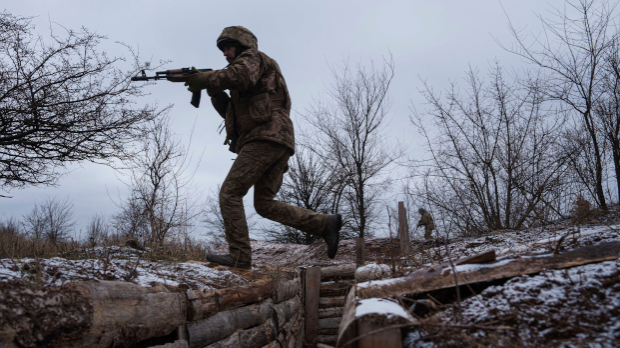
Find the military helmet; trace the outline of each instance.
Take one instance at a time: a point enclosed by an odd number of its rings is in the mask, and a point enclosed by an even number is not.
[[[249,48],[258,49],[257,40],[256,36],[252,32],[246,28],[241,26],[232,26],[224,29],[220,36],[218,37],[217,41],[217,45],[219,49],[223,51],[225,46],[228,42],[233,41],[237,43],[244,48]]]

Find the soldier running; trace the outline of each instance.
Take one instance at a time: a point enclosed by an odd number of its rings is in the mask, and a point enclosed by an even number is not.
[[[285,80],[277,62],[258,49],[257,38],[246,28],[239,26],[226,27],[217,40],[217,46],[223,53],[229,64],[225,69],[194,74],[186,84],[191,92],[206,89],[216,111],[225,119],[226,143],[237,156],[221,188],[219,197],[220,207],[225,227],[226,239],[229,244],[229,254],[223,255],[207,254],[206,260],[223,265],[247,269],[251,269],[251,247],[243,202],[243,198],[254,185],[254,207],[259,215],[316,236],[323,237],[327,245],[329,258],[334,258],[337,252],[342,219],[340,214],[322,214],[288,204],[274,199],[282,184],[284,174],[288,169],[288,160],[294,153],[294,129],[290,116],[291,101]],[[229,96],[224,90],[230,90]]]
[[[430,214],[423,208],[419,208],[419,212],[421,215],[421,217],[416,227],[416,229],[420,227],[421,226],[425,226],[425,233],[424,237],[427,241],[428,240],[432,239],[432,232],[435,228],[434,222]]]

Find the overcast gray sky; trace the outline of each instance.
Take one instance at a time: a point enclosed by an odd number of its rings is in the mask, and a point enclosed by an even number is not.
[[[477,67],[484,72],[495,58],[507,67],[522,67],[523,62],[498,46],[496,39],[509,46],[511,42],[505,11],[514,24],[537,32],[539,27],[536,13],[544,14],[552,7],[564,7],[564,1],[512,0],[465,1],[461,0],[361,1],[257,1],[247,0],[221,1],[93,0],[89,1],[49,0],[4,1],[3,6],[6,11],[19,16],[35,16],[36,31],[45,37],[56,23],[71,29],[83,27],[109,38],[103,46],[112,55],[125,55],[126,51],[116,41],[138,48],[143,60],[171,60],[167,67],[223,68],[227,63],[215,44],[216,38],[225,26],[242,25],[251,30],[258,38],[259,49],[278,61],[289,86],[293,102],[293,121],[300,125],[298,112],[303,112],[315,97],[319,96],[330,82],[329,64],[337,64],[348,58],[352,62],[381,62],[382,58],[392,53],[396,70],[390,94],[392,104],[387,131],[394,138],[408,144],[408,155],[422,157],[422,147],[417,144],[414,128],[409,123],[410,105],[424,109],[418,90],[423,78],[437,89],[445,88],[450,80],[460,82],[469,66]],[[175,104],[170,114],[175,132],[187,139],[193,129],[192,149],[197,155],[205,151],[194,180],[197,185],[207,192],[223,181],[234,157],[222,143],[224,137],[216,132],[221,119],[210,106],[205,96],[200,110],[188,104],[191,96],[181,84],[162,81],[147,87],[151,95],[143,103]],[[70,167],[71,172],[62,178],[57,188],[28,188],[9,192],[14,198],[0,200],[0,210],[6,215],[20,216],[29,212],[35,202],[47,196],[70,196],[75,204],[75,214],[81,228],[96,212],[110,216],[118,209],[109,197],[124,196],[124,187],[112,169],[99,165],[85,163]]]

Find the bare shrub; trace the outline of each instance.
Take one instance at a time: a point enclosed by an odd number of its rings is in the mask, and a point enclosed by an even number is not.
[[[114,217],[116,229],[123,235],[140,240],[143,244],[155,247],[163,245],[166,239],[194,227],[204,209],[200,201],[200,191],[196,190],[192,182],[194,172],[189,171],[191,163],[191,159],[186,148],[181,145],[179,139],[169,130],[169,117],[163,117],[157,121],[150,123],[147,134],[143,141],[143,149],[139,156],[133,157],[130,162],[128,186],[130,190],[129,197],[120,203],[121,212]]]
[[[412,122],[426,139],[430,160],[412,163],[412,176],[421,179],[410,191],[419,201],[427,203],[435,212],[437,220],[444,220],[463,234],[502,229],[517,229],[542,223],[558,217],[561,213],[553,203],[561,192],[562,181],[570,154],[566,154],[561,143],[564,114],[543,109],[544,98],[536,81],[530,81],[524,88],[507,78],[498,63],[488,74],[488,83],[480,78],[477,71],[471,69],[466,77],[467,89],[461,93],[455,83],[443,95],[434,91],[431,86],[426,85],[422,92],[430,107],[421,113],[413,109]]]
[[[36,240],[50,242],[58,247],[59,243],[64,242],[68,239],[76,223],[73,214],[74,205],[69,197],[61,198],[48,196],[41,202],[36,202],[31,212],[24,216],[24,220],[26,231],[29,234]]]
[[[372,226],[378,227],[379,217],[382,213],[381,198],[389,182],[386,170],[403,153],[398,147],[388,143],[388,138],[385,133],[386,117],[389,109],[388,92],[394,73],[394,62],[390,60],[385,62],[381,68],[365,67],[360,63],[353,67],[347,61],[341,66],[332,68],[333,83],[327,91],[328,100],[315,100],[313,106],[303,114],[306,121],[313,126],[313,131],[305,136],[304,145],[320,157],[322,162],[343,185],[338,198],[340,212],[346,217],[351,217],[349,221],[345,221],[345,226],[353,231],[358,237],[371,237]]]

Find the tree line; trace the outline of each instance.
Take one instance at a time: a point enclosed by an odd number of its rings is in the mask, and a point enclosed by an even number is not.
[[[420,92],[427,103],[411,106],[410,123],[424,139],[425,156],[410,161],[404,156],[413,150],[402,146],[387,131],[390,108],[389,90],[396,70],[391,56],[376,64],[344,63],[331,66],[331,83],[320,97],[312,100],[309,107],[299,113],[304,130],[277,199],[319,212],[344,214],[344,238],[371,237],[386,227],[386,206],[392,210],[397,197],[407,202],[411,219],[419,206],[431,211],[442,230],[464,235],[479,234],[494,230],[538,227],[570,216],[575,200],[587,200],[604,214],[616,205],[620,194],[620,42],[615,5],[605,0],[578,0],[539,18],[544,30],[539,34],[526,34],[509,22],[514,44],[500,47],[522,57],[528,64],[522,70],[507,69],[496,61],[485,73],[474,67],[465,73],[464,82],[438,92],[424,81]],[[202,195],[192,182],[196,167],[190,166],[189,149],[169,130],[168,108],[138,105],[143,86],[129,84],[129,77],[148,67],[127,47],[132,59],[111,58],[97,48],[103,38],[85,30],[51,34],[51,41],[34,35],[30,21],[4,12],[0,16],[0,187],[5,190],[33,185],[55,185],[65,166],[72,162],[91,161],[113,165],[117,159],[122,163],[129,195],[117,201],[119,212],[106,223],[102,217],[94,217],[89,226],[88,238],[95,240],[110,228],[122,235],[155,246],[174,236],[189,234],[201,225],[215,239],[223,242],[223,225],[216,200],[217,192]],[[285,226],[262,226],[250,215],[250,225],[266,240],[310,244],[317,239]],[[56,232],[41,232],[46,212],[67,210],[70,201],[49,199],[37,205],[25,219],[32,234],[53,236]],[[406,171],[407,175],[395,176],[395,169]]]

